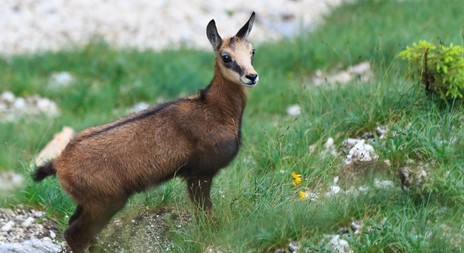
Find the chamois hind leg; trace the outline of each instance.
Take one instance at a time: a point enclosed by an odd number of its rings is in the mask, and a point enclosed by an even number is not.
[[[204,176],[200,177],[191,178],[187,179],[187,183],[190,199],[204,210],[209,212],[212,208],[212,204],[210,196],[210,192],[212,183],[213,176]]]
[[[89,247],[91,243],[95,238],[95,237],[118,211],[123,208],[126,202],[126,199],[122,200],[116,200],[113,202],[102,202],[97,209],[91,209],[87,206],[82,205],[78,205],[76,211],[70,219],[69,226],[64,233],[64,237],[74,253],[84,253]]]

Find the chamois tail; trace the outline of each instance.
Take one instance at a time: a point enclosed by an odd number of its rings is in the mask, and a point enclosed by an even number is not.
[[[31,174],[33,181],[38,182],[42,181],[44,179],[49,176],[55,175],[56,174],[56,170],[53,165],[52,161],[50,161],[45,164],[41,166],[36,167],[36,170]]]

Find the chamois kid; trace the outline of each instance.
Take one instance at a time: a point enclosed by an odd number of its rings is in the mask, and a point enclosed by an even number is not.
[[[206,29],[206,34],[214,50],[216,58],[213,78],[210,84],[196,95],[165,103],[125,117],[110,123],[89,128],[77,134],[58,157],[42,166],[37,167],[33,175],[34,181],[40,181],[51,175],[56,175],[62,187],[78,205],[69,220],[69,225],[64,234],[67,243],[75,253],[85,252],[95,237],[117,212],[123,208],[128,199],[133,193],[142,191],[178,176],[185,179],[190,199],[206,211],[212,209],[210,191],[213,178],[219,170],[231,162],[239,151],[241,121],[247,97],[246,88],[257,85],[259,77],[253,66],[254,49],[247,39],[254,22],[254,11],[246,24],[232,37],[223,40],[218,33],[214,20],[210,21]]]

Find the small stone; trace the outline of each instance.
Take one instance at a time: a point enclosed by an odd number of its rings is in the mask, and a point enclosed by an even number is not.
[[[333,74],[327,78],[327,82],[331,84],[346,84],[352,81],[354,77],[353,74],[348,71],[340,71],[340,72]]]
[[[392,181],[388,180],[384,180],[374,179],[374,187],[378,189],[387,189],[393,187],[394,183]]]
[[[299,116],[301,113],[301,107],[298,105],[292,105],[287,108],[287,114],[290,116]]]
[[[29,217],[20,225],[24,228],[28,228],[34,221],[34,218],[33,217]]]
[[[379,126],[378,128],[377,126],[376,133],[381,139],[387,132],[387,130],[386,126]]]
[[[411,184],[410,178],[410,174],[408,166],[403,168],[399,170],[399,175],[401,183],[401,188],[406,191],[408,191]]]
[[[352,138],[348,138],[346,139],[342,142],[342,144],[345,148],[350,149],[359,142],[363,141],[365,140]]]
[[[327,196],[332,196],[337,194],[341,192],[341,188],[340,187],[336,185],[333,185],[329,187],[329,191],[327,192]]]
[[[349,229],[345,228],[347,227],[342,227],[338,230],[338,234],[347,235],[350,233]]]
[[[130,108],[128,112],[130,113],[142,111],[148,109],[150,106],[150,104],[144,102],[140,102],[136,104],[131,108]]]
[[[350,247],[348,242],[345,240],[340,238],[340,235],[328,235],[330,236],[325,236],[330,238],[329,245],[328,243],[327,247],[330,252],[345,253],[352,253],[353,251]]]
[[[384,160],[384,164],[388,167],[391,167],[391,161],[389,159],[385,159],[387,160]]]
[[[10,235],[14,236],[14,238],[19,239],[20,239],[24,238],[25,234],[25,229],[23,228],[16,227],[14,228],[10,231]]]
[[[361,192],[367,192],[369,189],[369,187],[365,185],[361,185],[363,186],[358,187],[358,190]]]
[[[13,221],[10,221],[8,222],[0,228],[1,231],[8,232],[12,229],[15,224]]]
[[[60,87],[68,86],[73,83],[74,79],[74,78],[69,72],[63,71],[64,72],[60,72],[54,73],[52,74],[49,80],[49,85],[53,86]]]
[[[2,213],[6,215],[6,216],[10,218],[14,216],[15,214],[13,210],[5,208],[0,208],[0,213]]]
[[[205,249],[204,253],[223,253],[223,252],[215,247],[211,246],[209,246]]]
[[[54,241],[49,237],[43,237],[41,240],[44,242],[47,242],[50,243]]]
[[[33,211],[33,216],[37,218],[40,218],[44,216],[46,214],[44,212],[40,211],[35,211],[34,213]]]
[[[0,244],[0,252],[6,252],[27,253],[31,252],[38,253],[48,253],[61,252],[61,245],[55,244],[51,242],[49,242],[45,240],[36,239],[32,239],[30,240],[24,241],[20,243],[18,242],[4,243]]]
[[[329,137],[326,142],[324,146],[326,149],[331,148],[334,144],[334,139],[331,137]]]
[[[361,221],[356,220],[351,223],[351,228],[353,232],[353,233],[358,234],[362,227],[362,225]]]
[[[313,144],[308,147],[308,152],[309,154],[313,154],[315,151],[317,147],[317,144]]]
[[[39,235],[43,234],[44,227],[42,226],[44,225],[38,224],[35,224],[31,225],[31,230],[35,235]]]
[[[418,178],[420,184],[427,176],[427,172],[423,169],[421,169],[418,173]]]
[[[52,230],[50,230],[49,233],[51,238],[54,239],[56,238],[56,235],[54,231]]]
[[[301,247],[299,243],[297,242],[291,242],[290,244],[289,242],[288,249],[290,252],[291,253],[297,252],[300,248]]]
[[[44,98],[38,98],[38,99],[36,102],[36,108],[42,113],[51,117],[57,116],[59,114],[57,105],[52,101],[48,99]]]
[[[371,140],[375,138],[374,134],[370,132],[367,132],[363,134],[362,137],[363,139],[367,139]]]
[[[344,146],[348,146],[355,142],[354,146],[350,149],[348,154],[345,159],[344,163],[346,165],[350,164],[354,162],[368,162],[377,160],[378,158],[377,154],[375,152],[373,147],[369,144],[365,143],[365,140],[348,139],[344,141]]]
[[[335,142],[333,138],[331,137],[329,137],[326,142],[325,141],[323,155],[328,155],[335,156],[337,155],[337,151],[335,146],[334,144]]]
[[[362,62],[356,65],[351,66],[344,70],[338,71],[339,72],[334,71],[331,73],[324,73],[320,70],[317,70],[314,75],[311,79],[311,83],[317,86],[324,84],[328,84],[333,86],[337,84],[345,84],[349,83],[354,80],[357,79],[362,82],[366,82],[373,78],[374,74],[371,68],[370,62]]]
[[[4,91],[0,97],[0,100],[3,102],[11,104],[15,101],[15,96],[12,92],[8,91]]]
[[[0,117],[4,120],[8,122],[16,121],[18,119],[25,116],[30,116],[45,115],[49,117],[54,117],[58,115],[59,111],[57,105],[52,101],[46,98],[42,98],[36,95],[28,97],[16,97],[10,92],[4,92],[0,101]]]
[[[366,82],[372,79],[374,76],[370,62],[366,61],[353,66],[351,66],[350,65],[349,70],[352,74],[357,76],[361,82]]]
[[[360,75],[367,72],[371,70],[370,62],[365,61],[365,62],[360,63],[356,65],[352,66],[349,68],[351,72],[355,73]]]
[[[24,98],[20,97],[19,97],[15,100],[14,100],[13,104],[13,108],[16,110],[21,111],[26,111],[27,109],[26,100]]]

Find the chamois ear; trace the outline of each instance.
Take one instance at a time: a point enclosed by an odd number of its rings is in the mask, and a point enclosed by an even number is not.
[[[215,51],[218,50],[222,43],[222,39],[219,35],[217,31],[216,25],[214,19],[208,23],[206,31],[206,34],[212,46]]]
[[[246,24],[237,32],[236,37],[238,37],[242,39],[247,39],[247,38],[250,33],[254,23],[255,17],[255,12],[253,12],[250,17]]]

